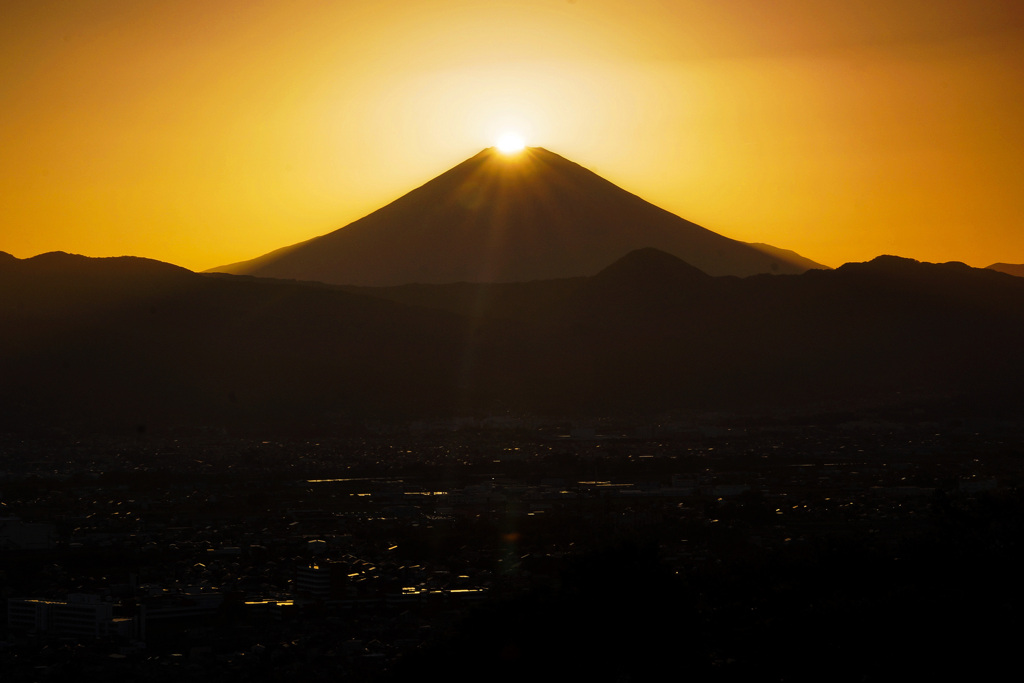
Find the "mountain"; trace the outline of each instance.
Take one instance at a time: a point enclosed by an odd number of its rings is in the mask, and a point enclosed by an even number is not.
[[[777,247],[763,243],[746,243],[747,245],[764,253],[800,267],[800,272],[812,269],[828,269],[828,267],[818,263],[801,255],[794,251]]]
[[[653,247],[675,255],[708,274],[746,276],[759,273],[798,273],[819,265],[792,252],[763,245],[749,245],[722,236],[650,204],[575,163],[542,148],[529,148],[516,155],[505,155],[490,147],[373,213],[331,233],[274,251],[252,260],[210,269],[217,272],[367,286],[460,282],[513,282],[592,275],[637,248]]]
[[[987,267],[987,269],[993,270],[1020,277],[1024,277],[1024,264],[995,263]]]
[[[652,420],[657,416],[704,410],[783,414],[788,411],[861,410],[867,407],[937,407],[947,413],[1017,411],[1024,407],[1024,279],[956,263],[930,264],[889,256],[832,270],[780,276],[712,277],[664,251],[644,248],[630,253],[593,276],[517,283],[468,283],[362,288],[227,275],[204,275],[141,258],[90,259],[63,253],[0,261],[0,432],[187,432],[203,428],[263,434],[324,434],[353,428],[370,419],[401,423],[420,418],[516,413],[565,417],[603,415]]]

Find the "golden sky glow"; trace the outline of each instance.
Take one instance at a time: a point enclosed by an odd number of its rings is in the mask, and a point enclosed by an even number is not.
[[[342,227],[450,168],[511,130],[690,220],[731,238],[772,243],[832,266],[889,253],[930,261],[961,260],[976,266],[1024,260],[1024,6],[1019,0],[641,0],[394,0],[386,3],[327,0],[0,0],[0,249],[22,258],[57,249],[95,256],[128,254],[156,258],[198,270],[242,260]]]

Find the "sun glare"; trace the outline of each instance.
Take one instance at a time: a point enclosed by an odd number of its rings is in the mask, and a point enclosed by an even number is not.
[[[499,151],[505,154],[513,154],[522,151],[525,146],[525,142],[523,138],[520,134],[513,132],[506,132],[499,136],[497,140],[496,145]]]

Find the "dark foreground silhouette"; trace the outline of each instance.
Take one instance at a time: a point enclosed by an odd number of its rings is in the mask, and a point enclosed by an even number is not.
[[[888,407],[1011,413],[1023,403],[1024,279],[958,264],[929,264],[891,257],[795,276],[711,277],[663,252],[647,248],[630,254],[592,277],[502,285],[461,284],[352,290],[306,283],[206,275],[143,259],[90,259],[58,253],[0,263],[0,379],[5,389],[0,401],[4,429],[169,430],[293,430],[315,434],[360,429],[369,419],[401,424],[418,419],[502,416],[624,416],[641,424],[694,410],[786,414]]]

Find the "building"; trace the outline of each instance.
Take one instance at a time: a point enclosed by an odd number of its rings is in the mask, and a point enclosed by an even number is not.
[[[97,594],[69,594],[66,601],[45,600],[26,598],[12,598],[8,600],[8,626],[12,629],[44,634],[85,639],[95,639],[113,636],[132,636],[133,620],[121,618],[115,619],[113,615],[113,603],[101,599]]]
[[[350,569],[350,565],[344,562],[334,561],[321,561],[297,568],[294,588],[296,596],[317,600],[325,600],[340,597],[343,593]]]

